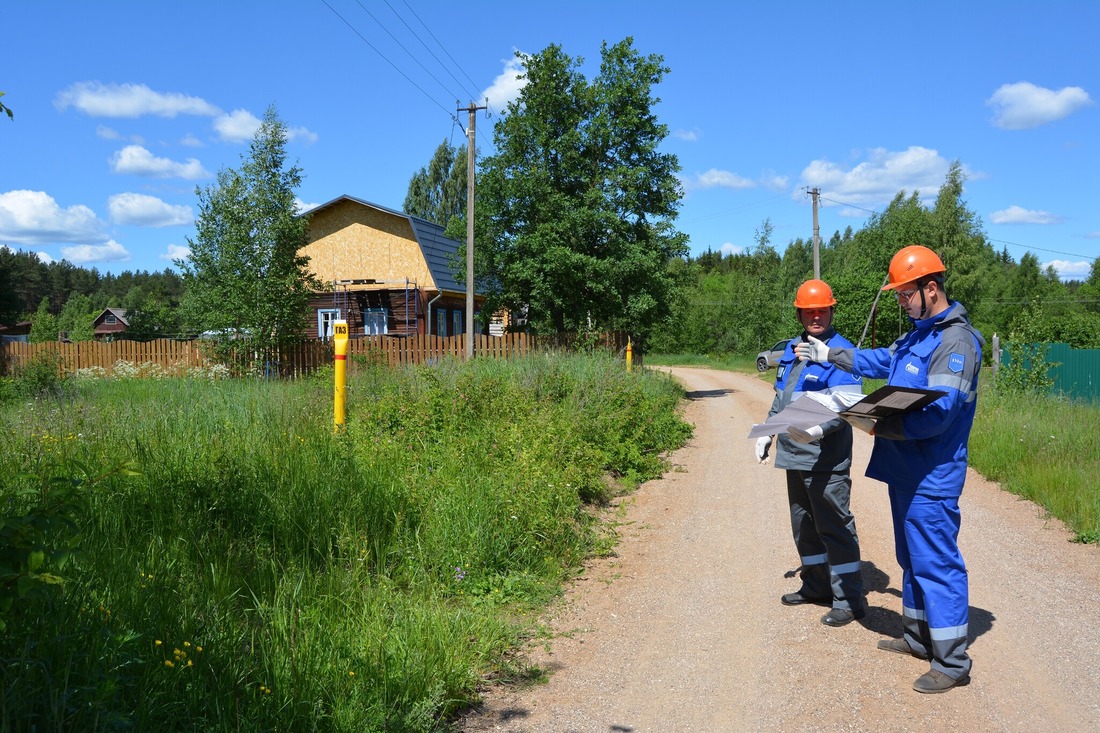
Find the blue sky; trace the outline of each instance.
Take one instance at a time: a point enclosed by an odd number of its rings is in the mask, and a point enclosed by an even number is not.
[[[811,187],[821,189],[820,237],[851,226],[857,230],[901,189],[933,199],[951,162],[958,160],[968,175],[965,198],[997,248],[1005,247],[1017,262],[1028,250],[1068,278],[1084,278],[1100,250],[1100,210],[1093,187],[1100,167],[1100,2],[1074,2],[778,3],[561,0],[552,3],[444,2],[433,0],[193,0],[187,3],[25,0],[0,9],[4,38],[0,90],[16,118],[0,117],[0,244],[106,272],[161,270],[186,253],[198,210],[195,188],[210,185],[219,169],[238,166],[265,108],[273,103],[291,132],[287,153],[305,172],[300,201],[313,206],[346,194],[399,210],[410,178],[444,139],[461,145],[466,118],[456,107],[488,98],[490,110],[477,118],[479,153],[492,153],[492,127],[518,89],[514,52],[537,53],[553,42],[584,61],[588,78],[597,74],[600,44],[632,36],[640,53],[662,55],[671,72],[656,90],[658,115],[671,131],[664,148],[680,157],[685,195],[677,226],[690,237],[691,252],[747,249],[766,218],[774,224],[773,243],[781,252],[793,238],[812,238]]]

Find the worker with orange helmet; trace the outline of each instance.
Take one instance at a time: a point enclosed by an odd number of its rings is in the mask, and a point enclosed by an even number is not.
[[[801,589],[781,596],[783,605],[818,604],[832,606],[820,621],[835,628],[865,616],[859,543],[854,518],[850,509],[852,430],[849,424],[838,417],[803,431],[793,427],[776,437],[775,467],[785,469],[793,537],[801,562]],[[775,414],[806,393],[828,398],[841,392],[857,401],[862,395],[861,379],[828,364],[799,362],[793,346],[812,336],[836,348],[852,348],[852,344],[831,327],[836,302],[829,284],[814,278],[800,285],[793,304],[804,332],[789,342],[777,368],[774,399],[768,416]],[[767,435],[758,439],[755,453],[760,463],[766,463],[773,439]]]
[[[892,258],[884,291],[894,291],[900,306],[911,320],[912,329],[888,348],[862,350],[839,348],[812,337],[797,347],[798,358],[835,366],[869,378],[886,378],[889,385],[940,390],[944,394],[925,408],[878,420],[870,432],[876,437],[866,476],[888,483],[893,518],[896,553],[902,572],[903,638],[879,640],[878,648],[931,661],[930,670],[915,681],[913,689],[923,693],[939,693],[968,683],[972,664],[967,652],[968,614],[968,577],[957,541],[961,523],[959,504],[967,467],[967,444],[976,409],[977,384],[984,338],[969,322],[964,306],[948,298],[944,285],[946,268],[938,255],[926,247],[910,244]]]

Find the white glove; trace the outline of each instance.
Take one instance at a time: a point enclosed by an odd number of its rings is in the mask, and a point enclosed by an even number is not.
[[[844,420],[848,422],[853,427],[873,435],[873,433],[876,423],[875,419],[859,416],[842,416]]]
[[[805,430],[800,429],[794,426],[790,426],[787,432],[789,437],[793,440],[800,443],[809,443],[819,440],[823,435],[823,428],[819,425],[815,425]]]
[[[760,464],[764,464],[768,463],[769,456],[768,458],[769,449],[772,443],[772,438],[769,436],[763,436],[757,439],[755,446],[755,454],[757,459]]]
[[[824,342],[816,338],[811,335],[807,334],[807,341],[797,343],[794,349],[797,356],[801,361],[812,361],[824,364],[828,364],[828,356],[830,349]]]

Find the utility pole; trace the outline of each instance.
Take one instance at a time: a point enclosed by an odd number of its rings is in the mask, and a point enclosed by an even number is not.
[[[486,106],[476,106],[472,101],[466,109],[468,113],[468,147],[467,162],[468,170],[467,193],[466,292],[466,359],[470,360],[473,355],[473,335],[472,331],[474,318],[474,213],[476,122],[476,111],[480,109],[486,109]]]
[[[813,219],[813,259],[814,279],[820,279],[819,230],[818,215],[818,197],[820,193],[820,189],[815,187],[810,192],[812,197]]]

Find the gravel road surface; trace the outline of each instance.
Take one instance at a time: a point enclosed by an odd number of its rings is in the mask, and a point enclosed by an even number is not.
[[[529,660],[551,672],[548,683],[526,687],[490,686],[484,692],[484,704],[460,723],[465,733],[623,733],[853,731],[1100,732],[1100,548],[1071,543],[1072,534],[1035,505],[1010,495],[971,471],[962,498],[963,524],[959,542],[970,574],[972,683],[939,695],[921,695],[910,688],[928,663],[875,649],[879,638],[901,636],[899,570],[894,555],[886,486],[862,476],[873,439],[856,431],[852,502],[862,549],[869,614],[863,619],[836,630],[819,623],[824,607],[782,607],[779,596],[800,586],[792,571],[800,564],[791,537],[782,469],[756,463],[748,428],[766,416],[772,393],[770,384],[752,375],[692,368],[672,368],[689,395],[685,417],[696,426],[694,438],[672,456],[673,469],[620,501],[621,539],[614,556],[592,562],[546,618],[554,637],[531,644]]]

